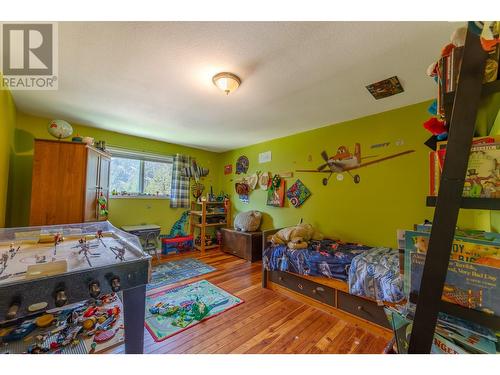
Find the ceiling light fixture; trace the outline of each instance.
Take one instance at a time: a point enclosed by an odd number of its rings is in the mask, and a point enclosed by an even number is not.
[[[212,78],[213,84],[219,88],[219,89],[223,91],[228,95],[239,87],[241,83],[241,79],[234,74],[227,72],[221,72],[216,75]]]

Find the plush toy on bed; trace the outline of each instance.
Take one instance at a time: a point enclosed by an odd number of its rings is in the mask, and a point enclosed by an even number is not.
[[[257,231],[260,225],[262,216],[261,212],[257,211],[249,211],[243,212],[237,214],[234,220],[234,229],[244,232],[250,232]]]
[[[281,244],[285,244],[291,249],[304,249],[308,247],[308,242],[311,240],[319,240],[323,239],[323,235],[321,233],[314,229],[312,225],[308,224],[299,224],[299,225],[292,227],[285,228],[278,231],[278,232],[271,236],[270,240],[274,245]]]

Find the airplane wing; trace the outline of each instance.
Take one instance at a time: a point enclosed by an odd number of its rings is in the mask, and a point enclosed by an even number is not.
[[[359,165],[343,169],[345,170],[343,171],[348,171],[364,167],[381,162],[387,160],[395,158],[402,155],[409,154],[415,152],[415,150],[409,150],[402,152],[384,157],[379,159],[373,160],[369,162],[359,164]]]

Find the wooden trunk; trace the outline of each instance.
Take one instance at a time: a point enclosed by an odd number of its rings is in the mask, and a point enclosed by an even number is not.
[[[222,228],[223,238],[222,250],[227,253],[234,255],[252,262],[262,259],[262,232],[243,232],[232,229]]]
[[[63,224],[107,220],[107,216],[101,216],[97,201],[101,193],[108,201],[109,195],[109,186],[110,156],[103,152],[81,143],[66,142],[36,139],[34,146],[30,222],[31,226]]]

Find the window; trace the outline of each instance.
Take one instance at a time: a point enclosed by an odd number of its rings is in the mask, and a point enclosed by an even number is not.
[[[155,155],[131,151],[110,147],[109,150],[112,155],[110,175],[110,188],[112,192],[112,197],[156,197],[165,198],[170,196],[171,181],[172,173],[172,158],[167,156]]]

